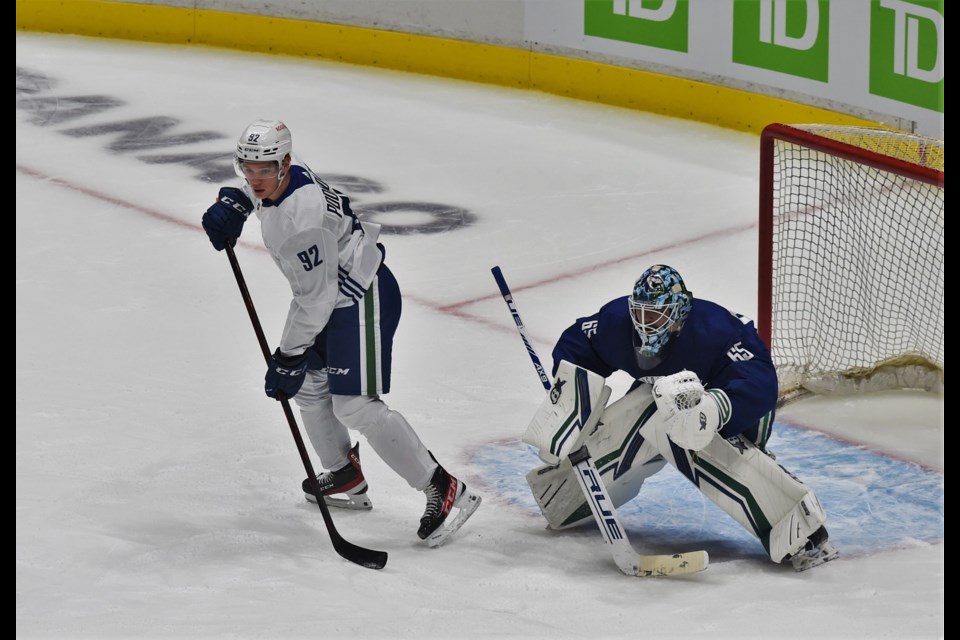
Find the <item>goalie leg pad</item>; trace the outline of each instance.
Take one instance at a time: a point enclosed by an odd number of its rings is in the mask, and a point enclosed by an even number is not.
[[[582,438],[593,458],[614,507],[619,507],[637,496],[645,479],[662,469],[666,462],[654,446],[646,441],[640,433],[641,428],[655,413],[649,385],[641,385],[603,410],[596,428]],[[562,529],[576,526],[591,520],[591,511],[578,484],[574,469],[567,457],[555,464],[543,465],[528,472],[526,479],[550,529]]]
[[[781,562],[803,550],[811,536],[821,528],[826,521],[826,514],[815,494],[811,490],[779,521],[772,528],[769,535],[769,555],[774,562]]]
[[[526,476],[527,481],[544,517],[547,521],[549,529],[556,530],[574,527],[593,521],[591,510],[577,481],[576,471],[566,458],[557,465],[545,465],[532,470]],[[659,455],[642,463],[635,462],[627,472],[613,480],[612,472],[600,476],[614,506],[618,507],[628,502],[637,496],[645,480],[662,469],[667,462]]]
[[[649,426],[651,439],[669,463],[686,476],[699,490],[761,541],[773,561],[779,563],[787,556],[804,547],[808,537],[826,522],[826,515],[814,492],[750,441],[740,436],[727,440],[717,436],[698,453],[686,450],[672,443],[666,435],[664,425],[651,420]]]
[[[541,404],[522,437],[522,441],[534,447],[541,459],[548,464],[555,464],[581,446],[586,435],[593,431],[603,411],[611,391],[604,383],[604,378],[595,373],[561,360],[553,386]]]

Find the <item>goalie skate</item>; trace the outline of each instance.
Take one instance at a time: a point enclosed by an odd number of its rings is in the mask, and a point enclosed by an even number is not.
[[[445,543],[472,515],[481,504],[480,496],[469,491],[466,484],[446,472],[439,464],[430,483],[424,491],[427,497],[427,505],[417,534],[430,547],[438,547]],[[447,523],[448,517],[454,509],[458,510],[454,518]]]
[[[822,526],[812,534],[803,548],[789,558],[794,570],[798,572],[804,571],[835,559],[839,556],[839,552],[828,540],[828,534],[826,528]]]
[[[348,452],[349,464],[338,470],[325,472],[317,477],[324,500],[328,507],[332,507],[356,510],[372,510],[372,503],[367,493],[368,487],[362,472],[359,457],[359,442]],[[317,502],[313,484],[308,477],[302,484],[302,489],[307,500],[313,503]]]

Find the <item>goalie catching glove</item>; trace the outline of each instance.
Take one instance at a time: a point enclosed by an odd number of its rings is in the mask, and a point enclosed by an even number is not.
[[[653,385],[653,394],[658,410],[664,420],[669,438],[682,448],[697,452],[707,446],[714,436],[730,419],[731,411],[729,399],[722,390],[716,389],[706,391],[695,373],[684,370],[672,375],[659,378]]]

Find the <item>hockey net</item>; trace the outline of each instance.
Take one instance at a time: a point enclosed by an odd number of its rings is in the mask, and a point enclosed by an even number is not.
[[[944,221],[943,198],[944,140],[882,129],[820,125],[768,126],[761,135],[758,329],[771,350],[779,378],[781,403],[810,393],[841,394],[899,388],[922,389],[942,393],[943,375]]]

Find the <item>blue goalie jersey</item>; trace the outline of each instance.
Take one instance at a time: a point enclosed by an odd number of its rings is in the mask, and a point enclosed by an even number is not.
[[[657,360],[638,356],[638,337],[630,316],[628,295],[608,302],[596,314],[580,318],[563,332],[552,353],[554,376],[562,359],[605,377],[622,370],[636,380],[652,383],[655,378],[676,373],[685,369],[697,373],[705,388],[724,390],[733,408],[731,418],[720,432],[725,439],[741,434],[762,445],[767,436],[762,433],[771,424],[778,396],[778,379],[769,351],[757,333],[753,321],[708,300],[694,299],[692,308],[680,332],[674,335]]]

